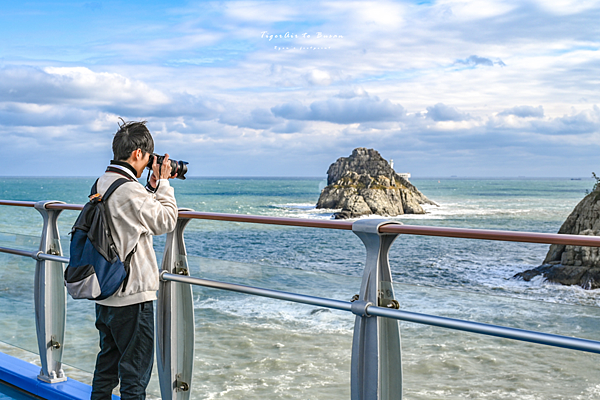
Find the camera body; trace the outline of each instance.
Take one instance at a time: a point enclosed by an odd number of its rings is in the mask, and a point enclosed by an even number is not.
[[[177,174],[176,178],[179,179],[186,180],[185,175],[188,170],[187,166],[188,162],[169,159],[169,166],[171,169],[170,176],[172,177]],[[151,154],[148,163],[146,167],[151,170],[154,160],[156,156],[156,161],[159,166],[163,167],[164,160],[164,156],[156,154]]]

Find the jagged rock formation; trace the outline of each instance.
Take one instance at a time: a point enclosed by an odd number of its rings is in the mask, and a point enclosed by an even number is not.
[[[386,160],[374,149],[358,148],[353,151],[351,156],[340,158],[328,168],[328,186],[322,190],[316,208],[337,209],[343,210],[333,215],[337,219],[355,218],[360,216],[373,214],[385,216],[392,216],[401,215],[406,213],[421,214],[426,213],[420,205],[425,204],[438,205],[426,197],[413,185],[394,171]]]
[[[600,248],[564,245],[551,245],[543,264],[539,267],[516,274],[514,278],[521,278],[528,281],[536,276],[541,275],[548,281],[569,285],[578,285],[586,289],[593,289],[600,288]],[[586,196],[573,210],[559,230],[558,234],[592,235],[596,236],[600,235],[600,187]]]

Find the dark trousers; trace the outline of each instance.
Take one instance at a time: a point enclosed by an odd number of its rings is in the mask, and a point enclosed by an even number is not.
[[[136,399],[145,399],[147,386],[150,379],[153,364],[154,346],[154,322],[153,303],[149,301],[124,307],[109,307],[96,304],[96,325],[100,335],[100,351],[97,358],[92,387],[92,400],[110,400],[112,391],[120,381],[121,400]]]

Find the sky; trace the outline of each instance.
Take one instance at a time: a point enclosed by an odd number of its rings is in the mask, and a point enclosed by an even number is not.
[[[112,157],[111,142],[120,120],[145,120],[155,139],[155,152],[190,162],[188,176],[241,176],[324,177],[330,164],[359,147],[375,148],[387,160],[393,159],[396,172],[410,172],[413,177],[590,177],[600,166],[600,2],[587,0],[345,1],[47,1],[2,2],[0,6],[0,149],[2,157],[0,176],[99,176]]]

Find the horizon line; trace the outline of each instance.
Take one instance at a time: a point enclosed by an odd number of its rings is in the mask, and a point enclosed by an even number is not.
[[[449,176],[413,176],[408,180],[417,179],[558,179],[593,180],[593,177],[571,176],[471,176],[451,175]],[[195,175],[191,176],[186,176],[186,179],[211,178],[209,179],[220,178],[254,178],[277,179],[327,179],[327,176],[308,176],[291,175],[287,176],[263,175]],[[1,176],[0,174],[0,178],[98,178],[94,175],[15,175]],[[141,177],[137,179],[144,179]]]

